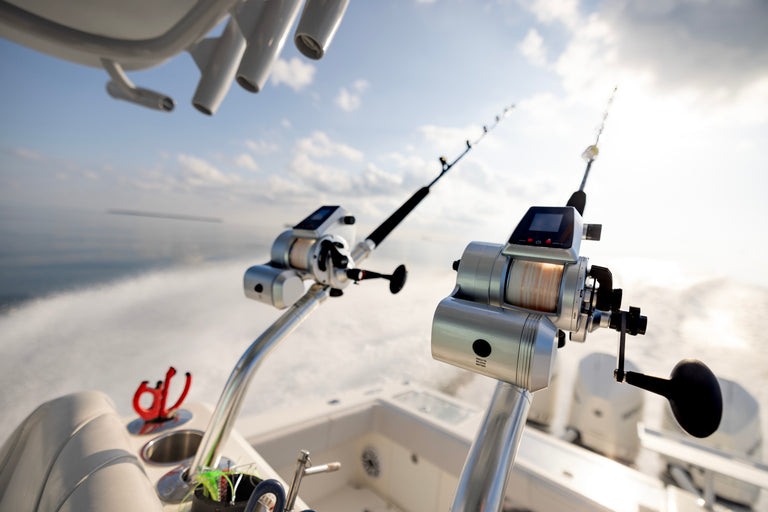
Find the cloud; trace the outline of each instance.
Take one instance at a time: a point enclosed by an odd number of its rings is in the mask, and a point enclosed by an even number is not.
[[[319,191],[336,193],[346,191],[350,191],[353,178],[352,173],[344,167],[334,165],[326,161],[338,159],[355,162],[363,161],[363,153],[343,143],[332,141],[328,135],[320,131],[315,131],[308,137],[298,139],[294,147],[295,156],[289,164],[289,168],[294,176],[300,179],[306,186]],[[318,162],[317,159],[323,159],[327,162]]]
[[[14,148],[10,150],[11,154],[24,159],[39,161],[43,160],[43,157],[37,153],[33,151],[29,150],[25,148],[17,147],[19,148]]]
[[[616,51],[625,64],[651,69],[657,80],[675,86],[685,86],[739,89],[768,76],[768,24],[768,1],[734,0],[728,2],[684,0],[661,2],[645,2],[637,0],[626,0],[609,4],[602,16],[613,29]]]
[[[361,102],[360,97],[352,94],[344,87],[342,87],[339,92],[338,96],[336,97],[335,102],[342,110],[349,112],[355,110],[359,107]]]
[[[262,139],[257,141],[251,140],[246,140],[245,144],[254,154],[259,155],[267,155],[276,152],[280,149],[278,145],[274,143],[266,141]]]
[[[364,190],[373,194],[391,194],[393,190],[397,190],[401,188],[403,184],[403,180],[402,176],[395,174],[391,174],[384,171],[371,163],[367,165],[364,171],[360,176],[358,186],[360,190]]]
[[[359,108],[362,101],[361,97],[371,84],[366,80],[360,79],[354,82],[349,89],[342,87],[334,102],[343,110],[349,112],[353,111]]]
[[[528,7],[536,16],[539,21],[543,23],[550,23],[557,21],[571,27],[575,26],[579,22],[578,5],[578,0],[535,0],[529,3]]]
[[[584,22],[573,34],[563,53],[557,58],[554,64],[554,69],[560,77],[567,92],[573,95],[583,94],[586,89],[601,88],[595,83],[606,79],[615,83],[624,78],[630,78],[634,82],[642,81],[646,82],[652,77],[638,68],[626,68],[615,47],[616,34],[612,27],[599,16],[593,16]],[[602,88],[607,89],[608,85],[603,83]]]
[[[271,83],[276,86],[283,83],[290,87],[297,92],[309,85],[313,82],[316,69],[313,65],[304,62],[296,56],[287,61],[282,59],[278,59],[273,66],[271,74]]]
[[[363,158],[363,153],[345,144],[331,141],[329,137],[324,132],[316,131],[310,137],[299,139],[296,144],[295,151],[314,157],[326,158],[338,156],[351,161],[361,161]]]
[[[525,38],[518,46],[518,48],[523,55],[533,64],[539,66],[546,66],[546,50],[543,43],[543,39],[536,29],[532,28],[528,32]]]
[[[579,94],[607,77],[612,84],[621,80],[646,83],[668,92],[691,91],[712,96],[737,96],[768,78],[768,31],[764,22],[768,17],[768,3],[754,0],[734,0],[727,2],[717,2],[694,0],[671,0],[663,2],[646,2],[639,0],[623,0],[605,3],[603,8],[590,14],[581,15],[573,1],[563,3],[552,0],[538,0],[526,5],[542,24],[562,22],[569,30],[566,46],[553,67],[560,76],[567,91],[572,94]],[[518,48],[534,65],[543,62],[545,44],[536,37],[539,33],[534,27]]]
[[[399,190],[403,185],[403,179],[400,175],[388,173],[379,168],[375,164],[369,163],[360,172],[315,161],[306,154],[298,153],[290,163],[290,168],[294,176],[298,177],[308,187],[317,191],[339,195],[363,197],[392,194],[393,190]]]
[[[483,127],[476,125],[469,125],[465,127],[451,127],[432,125],[424,125],[419,128],[419,130],[426,141],[432,144],[437,150],[446,154],[446,156],[463,150],[465,141],[468,140],[473,143],[477,141],[483,134]],[[488,142],[483,143],[488,145]]]
[[[320,163],[314,160],[306,153],[298,153],[289,164],[290,169],[295,176],[301,178],[302,182],[313,189],[324,192],[342,192],[351,190],[351,176],[349,172],[342,168]]]
[[[385,162],[396,169],[396,174],[402,177],[404,187],[411,188],[424,184],[429,180],[437,175],[439,168],[437,161],[427,161],[423,158],[414,154],[405,154],[397,152],[391,152],[384,156]]]
[[[325,133],[317,131],[309,137],[297,140],[294,150],[295,155],[289,164],[290,174],[307,188],[337,196],[364,197],[385,195],[402,188],[404,184],[402,173],[388,173],[370,162],[361,167],[357,164],[364,159],[363,153],[345,144],[333,141]],[[355,163],[350,169],[349,162]]]
[[[243,153],[234,159],[234,163],[239,167],[245,168],[254,171],[258,171],[259,167],[251,155]]]
[[[226,175],[203,159],[185,154],[179,154],[176,159],[180,165],[181,179],[184,184],[196,187],[229,185],[240,181],[239,177],[235,175]]]
[[[267,192],[265,195],[271,199],[278,199],[283,201],[287,198],[300,198],[308,195],[305,187],[304,187],[294,179],[286,179],[285,177],[278,175],[270,175],[267,180],[266,185],[262,190]]]

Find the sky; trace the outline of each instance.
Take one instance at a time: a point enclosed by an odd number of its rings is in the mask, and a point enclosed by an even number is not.
[[[530,204],[563,204],[580,182],[584,166],[580,153],[593,141],[612,88],[619,86],[589,181],[586,221],[604,224],[603,242],[586,244],[583,254],[610,264],[628,259],[661,261],[684,271],[724,274],[746,283],[768,285],[761,224],[768,211],[761,194],[766,184],[765,141],[768,137],[768,31],[764,30],[768,4],[756,0],[639,2],[529,0],[352,2],[324,59],[305,60],[288,41],[265,89],[254,95],[234,84],[219,111],[209,119],[189,105],[199,76],[191,57],[185,53],[154,69],[128,73],[134,84],[168,93],[178,103],[174,113],[160,113],[109,98],[105,91],[106,72],[55,59],[1,40],[0,207],[9,215],[22,211],[58,208],[94,211],[118,208],[218,217],[228,224],[250,226],[268,245],[283,225],[295,223],[321,204],[341,204],[357,215],[361,235],[439,172],[438,156],[454,157],[510,104],[517,109],[445,179],[402,229],[402,240],[449,239],[457,252],[470,240],[503,242]]]
[[[682,357],[701,357],[717,374],[734,379],[746,374],[744,385],[759,396],[766,428],[765,351],[759,332],[768,304],[766,255],[768,103],[768,3],[761,0],[565,1],[545,0],[352,1],[328,52],[319,62],[306,60],[289,41],[263,90],[254,95],[234,84],[216,115],[207,118],[190,105],[200,72],[186,53],[155,68],[127,73],[136,85],[161,91],[176,99],[175,111],[164,114],[112,99],[106,94],[107,72],[58,60],[0,38],[0,288],[30,288],[34,297],[94,279],[104,286],[51,297],[0,314],[0,365],[9,397],[24,396],[32,403],[81,387],[84,375],[114,396],[128,396],[139,380],[163,375],[169,361],[200,376],[191,398],[215,402],[218,382],[242,350],[279,312],[242,298],[241,277],[248,265],[266,262],[273,238],[323,204],[340,204],[357,216],[358,235],[365,235],[409,196],[440,173],[439,155],[452,160],[511,104],[516,108],[433,188],[430,195],[365,265],[380,272],[406,262],[412,270],[402,296],[380,298],[381,289],[360,287],[358,301],[332,302],[295,334],[297,346],[324,364],[301,366],[289,348],[280,349],[255,382],[265,386],[280,378],[298,397],[366,383],[369,373],[363,363],[379,364],[377,374],[450,381],[428,354],[429,323],[436,303],[451,292],[455,277],[449,267],[470,241],[503,243],[530,205],[563,205],[582,180],[582,151],[595,140],[611,90],[618,86],[587,186],[585,221],[603,224],[602,241],[582,243],[582,255],[614,271],[627,303],[642,306],[649,316],[649,342],[628,350],[655,375],[665,375]],[[109,216],[110,208],[218,218],[219,224]],[[29,411],[26,402],[0,404],[6,433]],[[107,284],[117,276],[159,262],[174,269]],[[587,347],[615,351],[615,333],[595,333]],[[349,357],[336,359],[317,339],[333,339]],[[120,369],[119,376],[98,377],[110,365]],[[407,349],[419,350],[416,364]],[[178,337],[189,350],[178,351]]]

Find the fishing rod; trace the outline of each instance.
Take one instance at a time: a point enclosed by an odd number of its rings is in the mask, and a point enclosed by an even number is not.
[[[398,293],[404,285],[407,275],[406,266],[400,265],[390,276],[357,268],[429,193],[431,187],[449,171],[474,145],[468,140],[465,149],[451,164],[440,156],[441,170],[440,175],[415,193],[369,235],[353,247],[356,218],[339,205],[323,205],[296,225],[280,234],[273,243],[268,263],[251,267],[244,273],[245,296],[280,309],[288,309],[250,345],[238,361],[224,388],[190,467],[175,468],[158,482],[157,491],[163,501],[178,503],[187,498],[192,484],[199,473],[208,469],[218,467],[222,461],[222,450],[228,439],[255,371],[274,348],[306,319],[328,297],[339,297],[350,283],[382,277],[390,282],[390,293]],[[482,135],[474,142],[475,146],[513,110],[513,106],[505,108],[490,128],[484,127]],[[311,282],[309,289],[305,291],[305,281]]]
[[[439,157],[439,161],[441,165],[441,173],[427,185],[417,191],[397,210],[366,238],[377,246],[429,193],[431,187],[438,181],[474,147],[478,144],[510,114],[515,108],[515,104],[505,108],[501,114],[496,116],[494,123],[489,127],[484,124],[482,134],[474,141],[466,140],[466,148],[449,164],[444,156]]]
[[[684,430],[695,437],[707,437],[717,429],[722,416],[722,397],[716,377],[702,362],[691,360],[679,362],[668,380],[624,370],[625,335],[644,335],[648,320],[637,306],[621,310],[622,290],[613,288],[610,269],[591,265],[580,253],[581,240],[600,240],[601,225],[585,223],[582,219],[586,196],[583,190],[587,174],[597,154],[597,147],[607,114],[606,108],[597,140],[588,149],[588,162],[581,188],[574,193],[566,206],[532,206],[524,215],[505,244],[470,242],[454,267],[457,271],[456,285],[451,295],[442,300],[436,308],[432,323],[431,348],[433,358],[496,379],[498,383],[485,417],[467,457],[454,498],[451,512],[502,511],[505,492],[531,402],[531,393],[549,386],[557,349],[566,345],[566,333],[571,341],[585,342],[587,334],[601,328],[617,330],[620,336],[615,379],[664,396],[669,401],[677,421]]]
[[[579,212],[581,216],[583,214],[586,202],[586,194],[584,190],[592,165],[599,153],[599,140],[604,130],[606,121],[619,86],[615,86],[609,98],[601,120],[601,123],[596,135],[595,142],[587,147],[582,154],[582,158],[586,161],[586,167],[579,189],[572,194],[567,205],[575,207]]]
[[[592,164],[599,153],[598,145],[600,137],[604,129],[607,118],[618,88],[618,86],[615,86],[610,96],[603,114],[600,126],[598,130],[594,144],[588,146],[582,154],[582,158],[586,159],[587,165],[582,182],[579,188],[580,191],[583,191],[585,186],[588,175]]]

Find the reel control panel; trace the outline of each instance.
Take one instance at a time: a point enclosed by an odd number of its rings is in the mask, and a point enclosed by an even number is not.
[[[355,222],[355,218],[347,213],[344,209],[339,206],[322,206],[306,218],[297,224],[292,229],[293,236],[313,239],[317,239],[325,233],[333,229],[338,224],[352,226]]]
[[[503,251],[506,255],[526,258],[531,260],[550,261],[576,262],[578,258],[581,240],[599,240],[602,226],[598,224],[584,224],[578,210],[572,206],[554,207],[532,206],[526,213],[511,235]]]

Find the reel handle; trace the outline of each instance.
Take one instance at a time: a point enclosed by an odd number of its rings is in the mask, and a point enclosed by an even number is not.
[[[405,265],[400,264],[391,275],[386,275],[371,271],[360,269],[351,269],[347,270],[347,276],[356,283],[357,283],[363,280],[381,278],[389,281],[389,289],[392,294],[397,294],[404,287],[407,277],[407,270]]]
[[[665,397],[669,402],[676,420],[681,427],[691,435],[700,438],[707,437],[716,431],[722,419],[722,394],[716,377],[710,369],[701,361],[690,359],[681,360],[673,369],[669,380],[631,371],[624,371],[624,358],[626,334],[645,334],[647,323],[646,317],[642,316],[639,308],[630,307],[629,312],[618,311],[619,315],[611,316],[611,328],[617,329],[620,333],[619,351],[617,364],[618,368],[614,372],[615,379]]]
[[[722,415],[722,396],[719,384],[713,372],[703,363],[697,360],[687,359],[679,362],[672,371],[669,379],[660,378],[629,371],[625,373],[625,381],[629,384],[665,397],[669,402],[676,420],[685,431],[696,437],[702,438],[707,437],[716,431],[721,421]]]

